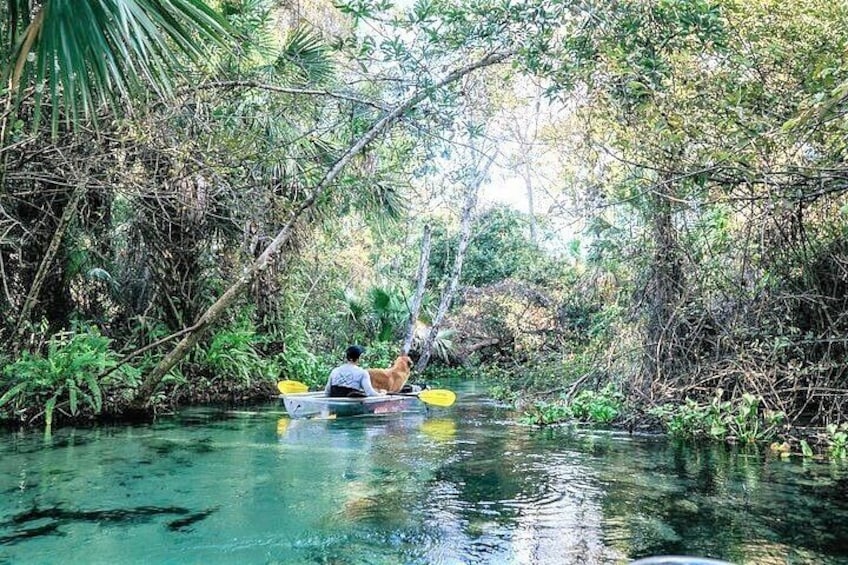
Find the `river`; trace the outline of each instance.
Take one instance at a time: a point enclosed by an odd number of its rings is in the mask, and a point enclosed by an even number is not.
[[[278,403],[235,410],[192,408],[148,425],[58,429],[48,436],[37,430],[8,432],[0,440],[0,563],[112,563],[473,564],[616,564],[651,555],[687,554],[755,564],[848,563],[848,467],[839,464],[774,458],[758,451],[676,443],[660,437],[569,426],[539,429],[514,424],[507,409],[487,399],[482,387],[472,382],[457,384],[458,400],[454,407],[412,413],[329,420],[289,420]]]

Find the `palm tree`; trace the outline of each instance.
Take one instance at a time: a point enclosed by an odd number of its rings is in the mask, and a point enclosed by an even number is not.
[[[44,104],[50,112],[53,136],[57,136],[60,117],[72,125],[96,121],[98,115],[111,108],[113,115],[120,115],[151,91],[162,96],[170,91],[182,58],[200,60],[210,41],[223,44],[231,35],[226,21],[201,0],[7,0],[0,4],[0,37],[11,39],[0,46],[0,101],[4,102],[0,115],[0,149],[9,142],[10,123],[26,123],[37,132]],[[21,335],[42,288],[68,228],[87,189],[86,183],[78,183],[69,195],[58,224],[40,262],[17,316],[15,336]],[[4,177],[0,181],[0,195],[5,193],[6,185]],[[19,341],[15,339],[12,348],[14,352]]]
[[[161,95],[169,92],[182,55],[199,62],[205,56],[204,40],[223,44],[230,36],[230,28],[224,19],[201,0],[9,0],[0,4],[0,37],[11,37],[11,44],[0,47],[0,65],[3,71],[3,84],[6,96],[34,97],[36,123],[45,100],[49,103],[54,134],[61,115],[71,123],[95,118],[105,104],[118,113],[142,93],[151,90]]]

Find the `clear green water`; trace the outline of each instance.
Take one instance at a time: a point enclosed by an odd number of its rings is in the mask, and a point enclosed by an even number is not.
[[[719,448],[684,446],[659,438],[568,428],[538,430],[511,424],[505,412],[479,395],[472,384],[459,387],[460,399],[452,409],[424,413],[318,421],[288,421],[273,403],[247,411],[190,410],[148,426],[60,429],[47,439],[40,432],[8,433],[0,443],[0,563],[302,563],[306,564],[489,563],[543,564],[625,563],[635,558],[659,554],[688,554],[720,558],[739,563],[848,563],[848,471],[834,464],[789,462]]]

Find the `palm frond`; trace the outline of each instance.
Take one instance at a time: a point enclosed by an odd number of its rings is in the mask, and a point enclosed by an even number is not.
[[[373,183],[371,190],[366,192],[362,204],[366,211],[370,212],[377,218],[384,219],[399,220],[404,218],[406,213],[410,206],[408,201],[399,188],[400,182],[397,182],[392,179],[380,179]]]
[[[68,121],[76,122],[82,118],[93,119],[105,103],[118,113],[131,99],[130,94],[142,88],[151,88],[161,95],[170,91],[173,76],[177,73],[179,54],[199,62],[204,56],[203,40],[223,43],[230,38],[230,27],[224,19],[200,0],[45,0],[18,40],[11,61],[6,65],[5,78],[10,78],[13,88],[22,90],[33,85],[36,93],[36,123],[40,115],[45,90],[52,110],[52,126],[55,134],[62,108]]]
[[[366,307],[362,298],[355,292],[349,289],[345,289],[341,297],[344,307],[344,309],[338,313],[342,317],[353,323],[357,323],[363,318]]]
[[[378,287],[372,287],[369,292],[369,296],[371,303],[371,311],[377,339],[381,341],[388,341],[397,333],[401,331],[408,316],[408,307],[403,297],[398,293],[392,290]]]
[[[445,363],[449,363],[454,354],[455,350],[454,338],[456,333],[455,329],[443,329],[438,331],[436,338],[433,343],[432,348],[433,355]]]
[[[431,352],[432,356],[447,364],[451,362],[456,352],[456,345],[454,341],[456,330],[451,328],[446,328],[438,331],[431,347]],[[417,349],[420,351],[427,339],[431,330],[429,326],[417,328],[413,345],[413,349]]]
[[[300,26],[292,30],[288,35],[284,43],[282,50],[275,64],[277,71],[299,82],[310,84],[319,84],[331,78],[334,70],[329,48],[319,33],[305,26]]]

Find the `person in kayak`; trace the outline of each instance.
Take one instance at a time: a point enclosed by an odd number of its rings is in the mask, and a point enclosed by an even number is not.
[[[385,390],[374,390],[369,373],[357,365],[359,359],[364,350],[361,346],[352,345],[346,349],[346,362],[332,370],[325,388],[325,394],[329,397],[355,397],[380,396],[385,394]]]

